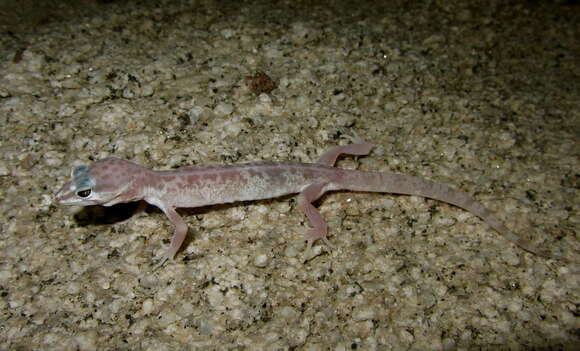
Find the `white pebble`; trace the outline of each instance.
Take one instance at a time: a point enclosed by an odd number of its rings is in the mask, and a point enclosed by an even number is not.
[[[258,255],[254,257],[254,265],[262,268],[266,266],[268,262],[268,256],[265,254],[258,254]]]

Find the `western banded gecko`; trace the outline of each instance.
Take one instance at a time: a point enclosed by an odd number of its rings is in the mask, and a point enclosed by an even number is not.
[[[351,144],[334,147],[325,152],[315,163],[274,163],[270,162],[220,166],[196,166],[184,167],[173,170],[155,171],[129,161],[111,157],[93,163],[90,167],[80,166],[73,169],[71,178],[54,196],[55,203],[62,205],[96,205],[111,206],[116,204],[142,200],[161,209],[176,228],[169,247],[163,256],[161,262],[174,257],[185,239],[188,228],[181,216],[176,212],[176,208],[187,208],[241,201],[267,199],[299,192],[298,205],[308,219],[312,227],[306,235],[308,254],[314,242],[320,239],[326,241],[327,229],[326,222],[312,203],[328,191],[343,190],[389,193],[421,196],[445,202],[464,209],[479,217],[507,239],[521,248],[536,255],[549,258],[554,256],[512,233],[493,213],[470,196],[446,185],[434,183],[417,177],[406,175],[335,168],[334,164],[340,154],[364,156],[370,152],[372,145],[356,137]]]

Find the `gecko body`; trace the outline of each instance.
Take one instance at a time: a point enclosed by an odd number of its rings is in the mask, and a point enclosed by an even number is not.
[[[159,171],[149,169],[132,162],[112,157],[95,162],[90,167],[82,166],[73,169],[71,178],[54,196],[55,203],[62,205],[96,205],[111,206],[115,204],[142,200],[161,209],[176,227],[169,247],[162,258],[162,262],[173,258],[181,246],[187,234],[187,225],[175,209],[197,207],[216,204],[265,199],[298,193],[298,205],[308,219],[312,227],[306,234],[308,252],[314,242],[320,239],[326,240],[327,226],[322,216],[312,204],[326,192],[336,190],[390,193],[421,196],[445,202],[464,209],[479,217],[510,241],[527,251],[546,258],[551,255],[514,234],[489,210],[470,196],[447,185],[434,183],[418,177],[399,174],[342,169],[333,167],[339,154],[358,155],[367,155],[373,146],[359,138],[354,138],[354,143],[331,148],[320,157],[316,163],[250,163],[241,165],[184,167],[173,170]]]

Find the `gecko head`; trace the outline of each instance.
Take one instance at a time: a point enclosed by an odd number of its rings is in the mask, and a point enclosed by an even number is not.
[[[131,196],[127,197],[127,190],[131,187],[136,173],[134,168],[139,166],[130,162],[115,158],[107,158],[94,163],[89,167],[83,165],[73,168],[71,172],[71,178],[54,196],[54,203],[61,205],[76,205],[80,206],[95,205],[99,205],[110,206],[122,202],[127,202],[132,200]]]

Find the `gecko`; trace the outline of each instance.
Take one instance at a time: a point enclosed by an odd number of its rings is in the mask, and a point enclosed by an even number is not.
[[[356,136],[351,138],[352,143],[330,148],[314,163],[268,162],[213,166],[188,166],[170,170],[153,170],[127,160],[111,157],[97,161],[89,166],[79,166],[72,169],[71,177],[54,196],[54,203],[61,205],[76,205],[83,206],[94,205],[111,206],[117,204],[144,200],[143,205],[149,204],[158,207],[168,218],[175,227],[169,246],[161,258],[161,263],[174,258],[186,238],[188,226],[175,209],[180,208],[189,208],[242,201],[267,199],[299,193],[297,204],[310,223],[310,228],[305,234],[307,244],[305,253],[308,254],[316,241],[321,240],[331,246],[327,239],[327,224],[313,203],[327,192],[340,190],[387,193],[417,196],[438,200],[461,208],[477,216],[512,243],[526,251],[542,257],[564,259],[541,249],[510,231],[495,214],[471,196],[448,185],[436,183],[418,177],[402,174],[355,170],[338,168],[334,166],[339,155],[365,156],[369,154],[373,145]]]

